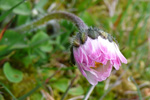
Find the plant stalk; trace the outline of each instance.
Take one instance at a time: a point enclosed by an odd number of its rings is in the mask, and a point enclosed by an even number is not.
[[[83,100],[87,100],[94,89],[95,87],[95,85],[91,85],[88,91],[83,99]]]
[[[71,13],[66,12],[62,11],[57,11],[50,13],[43,17],[39,19],[38,20],[31,23],[30,24],[21,26],[15,29],[14,30],[18,32],[27,31],[31,30],[35,28],[39,28],[37,27],[44,25],[50,21],[50,20],[55,19],[65,19],[70,21],[74,23],[79,30],[88,29],[88,26],[77,16]]]

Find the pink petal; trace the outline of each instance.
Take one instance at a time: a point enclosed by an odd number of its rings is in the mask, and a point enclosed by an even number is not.
[[[83,75],[84,77],[88,77],[87,76],[84,70],[83,71],[83,66],[82,66],[79,64],[77,64],[80,71]]]
[[[101,51],[99,47],[97,46],[98,42],[96,39],[94,40],[90,38],[88,38],[86,42],[83,47],[83,48],[86,52],[86,53],[90,58],[94,60],[98,58],[99,56],[100,58],[101,52]]]
[[[122,54],[119,49],[117,45],[115,43],[116,48],[116,52],[119,57],[121,61],[122,62],[126,64],[127,64],[127,60]]]
[[[80,48],[75,48],[74,46],[73,51],[74,57],[76,62],[79,63],[81,63],[83,60],[83,56],[82,52]]]
[[[120,59],[117,57],[116,60],[114,60],[112,61],[114,66],[116,70],[119,70],[119,68],[121,65]]]
[[[106,65],[108,60],[106,59],[105,54],[102,54],[99,58],[98,62],[103,63],[101,64]]]

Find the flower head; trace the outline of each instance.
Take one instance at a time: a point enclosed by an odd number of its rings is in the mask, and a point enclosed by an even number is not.
[[[107,33],[98,29],[89,28],[88,30],[81,32],[79,32],[75,38],[74,38],[72,50],[74,60],[82,74],[83,74],[90,83],[90,84],[95,85],[99,82],[105,80],[108,76],[109,78],[112,68],[113,65],[115,69],[118,70],[121,65],[121,61],[123,63],[127,63],[127,61],[120,51],[117,45],[113,40],[111,36]]]

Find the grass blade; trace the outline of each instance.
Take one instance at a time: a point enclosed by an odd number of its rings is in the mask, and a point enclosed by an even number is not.
[[[26,94],[20,97],[18,100],[24,100],[25,99],[37,90],[41,87],[41,84],[38,85]]]
[[[60,71],[62,67],[60,67],[56,72],[49,77],[43,82],[42,83],[37,85],[37,86],[27,93],[19,98],[18,100],[24,100],[25,99],[37,90],[42,86],[49,83],[49,80],[53,77]]]
[[[13,9],[15,9],[17,7],[21,4],[25,2],[27,0],[23,0],[17,4],[13,7],[11,8],[6,12],[2,15],[0,17],[0,22],[5,19],[5,17],[11,13]]]
[[[0,40],[1,40],[5,32],[9,26],[12,22],[14,18],[14,16],[5,26],[0,33]]]
[[[137,84],[133,77],[130,77],[130,78],[136,86],[138,95],[139,96],[139,100],[143,100],[142,97],[142,95],[140,89]]]
[[[8,93],[12,96],[13,100],[18,100],[16,98],[8,88],[1,82],[0,83]]]
[[[61,100],[65,100],[65,98],[67,95],[69,90],[72,86],[75,80],[78,76],[77,74],[76,77],[73,78],[70,84],[65,92],[62,97]]]

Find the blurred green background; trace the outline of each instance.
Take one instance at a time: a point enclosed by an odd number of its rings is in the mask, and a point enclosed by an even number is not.
[[[101,82],[96,86],[89,99],[90,100],[139,100],[140,98],[144,98],[141,100],[150,100],[150,0],[28,0],[15,7],[14,6],[22,0],[0,0],[0,31],[1,33],[12,18],[12,21],[0,41],[0,100],[24,100],[22,99],[31,100],[60,100],[68,87],[71,81],[74,79],[73,83],[66,96],[65,100],[81,100],[87,91],[90,85],[86,79],[81,74],[77,67],[71,64],[70,59],[70,45],[71,37],[78,31],[76,27],[71,22],[64,20],[53,20],[46,23],[39,27],[35,27],[31,30],[23,31],[19,33],[11,30],[19,26],[29,24],[34,21],[53,11],[65,11],[73,13],[78,16],[89,26],[97,27],[111,34],[118,42],[121,51],[127,59],[128,63],[127,65],[123,64],[118,71],[113,70],[111,76],[105,81]],[[45,84],[43,82],[53,74],[56,73],[50,80],[49,83]],[[14,7],[14,9],[10,8]]]

